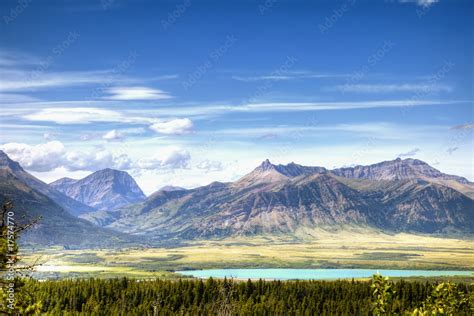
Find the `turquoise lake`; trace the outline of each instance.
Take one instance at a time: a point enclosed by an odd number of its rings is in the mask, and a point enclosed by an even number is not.
[[[425,277],[444,276],[468,276],[472,275],[473,271],[447,271],[425,270],[383,270],[361,269],[210,269],[208,270],[199,270],[177,271],[178,273],[189,276],[193,276],[199,278],[207,278],[211,277],[216,278],[259,279],[271,279],[288,280],[292,279],[307,280],[321,280],[340,279],[363,278],[370,277],[378,272],[384,276],[393,277],[406,277],[421,276]]]

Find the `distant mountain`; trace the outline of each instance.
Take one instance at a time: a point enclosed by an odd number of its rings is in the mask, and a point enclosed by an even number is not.
[[[167,192],[175,191],[186,190],[186,189],[181,187],[168,185],[166,186],[164,186],[158,190],[161,191],[169,191]]]
[[[70,213],[77,216],[89,212],[95,211],[94,209],[69,197],[33,176],[24,170],[20,165],[20,164],[10,159],[4,152],[0,150],[0,169],[10,171],[10,173],[14,174],[17,179],[27,185],[31,188],[47,196]]]
[[[109,212],[98,212],[87,214],[88,219],[106,227],[137,234],[150,234],[160,238],[196,238],[219,237],[244,234],[279,233],[291,234],[301,227],[353,225],[376,227],[384,230],[429,233],[474,232],[474,200],[453,188],[428,179],[464,180],[437,172],[426,164],[420,166],[418,162],[397,160],[369,166],[331,170],[320,167],[305,167],[293,163],[286,165],[273,165],[267,160],[250,173],[233,183],[214,182],[209,185],[190,190],[158,191],[143,202]],[[460,185],[470,185],[456,182]]]
[[[89,222],[74,216],[69,213],[52,198],[46,194],[52,195],[57,199],[60,193],[52,189],[47,190],[47,185],[24,171],[18,163],[13,161],[4,153],[0,151],[0,203],[2,204],[8,201],[12,201],[15,221],[19,224],[28,223],[41,216],[40,221],[33,227],[22,235],[21,242],[30,244],[46,246],[55,245],[74,247],[111,247],[128,243],[133,239],[129,236],[96,226]]]
[[[146,197],[133,178],[127,172],[110,169],[103,169],[92,174],[80,180],[76,180],[68,178],[62,178],[50,184],[50,186],[72,198],[80,202],[98,210],[109,210],[140,202],[146,199]]]
[[[397,158],[397,159],[366,166],[357,166],[350,168],[342,168],[331,170],[331,173],[340,176],[348,178],[354,178],[376,180],[393,180],[416,179],[427,179],[452,180],[462,184],[471,184],[468,180],[462,177],[442,173],[438,170],[430,166],[426,163],[417,159],[403,159]]]

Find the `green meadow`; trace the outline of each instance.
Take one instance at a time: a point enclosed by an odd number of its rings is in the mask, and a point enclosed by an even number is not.
[[[38,261],[36,276],[40,278],[89,277],[100,277],[107,278],[124,276],[143,279],[154,278],[172,278],[183,277],[173,271],[192,269],[249,268],[353,268],[443,270],[474,270],[474,243],[468,239],[452,239],[406,234],[389,235],[384,233],[374,232],[370,233],[348,232],[306,231],[295,237],[270,236],[264,237],[241,237],[219,240],[193,241],[177,246],[157,246],[150,248],[95,249],[68,250],[60,248],[25,249],[23,254],[26,262]]]

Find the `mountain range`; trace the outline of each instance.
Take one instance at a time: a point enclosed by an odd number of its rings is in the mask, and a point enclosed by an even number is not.
[[[39,225],[29,235],[29,239],[41,244],[86,245],[124,243],[140,240],[160,241],[202,238],[219,238],[238,235],[273,234],[294,234],[298,229],[322,227],[330,229],[347,225],[372,228],[393,232],[403,232],[447,234],[474,234],[474,184],[461,177],[445,174],[417,159],[397,159],[366,166],[358,166],[329,170],[323,167],[311,167],[290,163],[286,165],[274,165],[267,159],[251,172],[234,182],[224,183],[218,182],[192,189],[166,186],[146,198],[133,178],[125,172],[111,169],[100,170],[82,179],[62,178],[48,185],[31,175],[0,150],[0,201],[12,200],[20,213],[28,218],[43,217]]]
[[[233,183],[223,183],[215,182],[205,186],[189,190],[159,191],[147,198],[144,202],[110,211],[100,211],[86,214],[82,217],[101,226],[134,234],[144,234],[154,236],[160,239],[173,237],[182,238],[198,238],[221,237],[244,234],[293,233],[300,227],[326,227],[346,225],[356,225],[373,227],[389,231],[404,231],[426,233],[474,232],[474,201],[472,197],[474,185],[464,178],[443,174],[422,161],[413,159],[397,159],[368,166],[360,166],[330,170],[320,167],[309,167],[291,163],[287,165],[275,165],[267,160],[250,173]]]

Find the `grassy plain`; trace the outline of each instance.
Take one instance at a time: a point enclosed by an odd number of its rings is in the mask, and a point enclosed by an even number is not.
[[[192,241],[177,247],[165,247],[113,249],[66,250],[57,248],[51,248],[25,252],[25,259],[30,262],[39,257],[38,276],[43,277],[115,277],[126,276],[147,279],[157,277],[169,278],[180,277],[172,271],[192,269],[229,268],[357,268],[392,269],[474,270],[474,241],[467,239],[452,239],[406,234],[389,235],[381,232],[368,232],[350,231],[330,232],[322,231],[300,231],[295,236],[241,237],[220,240]]]

